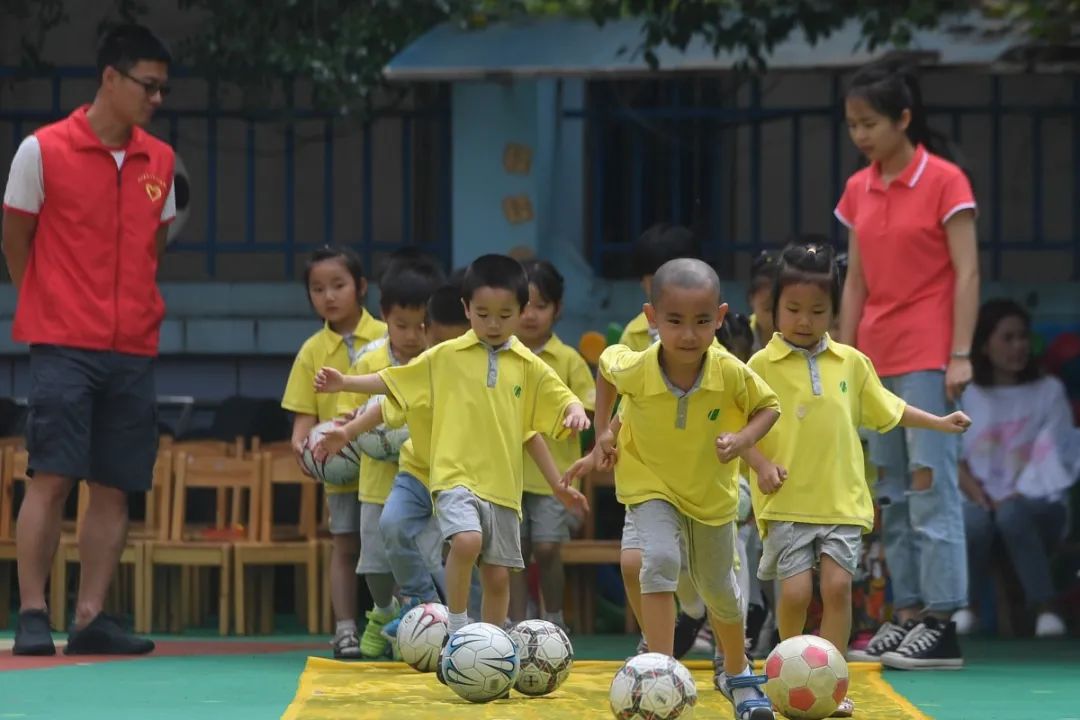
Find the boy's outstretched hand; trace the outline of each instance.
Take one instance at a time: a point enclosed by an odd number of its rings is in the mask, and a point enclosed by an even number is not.
[[[313,451],[313,455],[316,460],[321,463],[326,461],[330,457],[336,455],[348,444],[348,437],[343,423],[337,423],[330,429],[326,431],[316,445]]]
[[[587,454],[572,464],[563,475],[560,484],[566,488],[570,487],[574,480],[584,477],[598,467],[594,451]]]
[[[583,406],[579,403],[573,403],[567,407],[564,422],[564,426],[575,432],[580,432],[586,430],[590,427],[590,422]]]
[[[569,511],[573,512],[578,511],[582,513],[586,513],[590,510],[587,498],[579,491],[571,486],[561,485],[554,489],[555,496]]]
[[[970,418],[964,413],[960,411],[956,411],[940,419],[942,420],[941,431],[943,432],[956,434],[965,432],[971,426],[972,422]]]
[[[323,367],[316,375],[314,381],[314,387],[317,392],[328,393],[341,392],[344,388],[344,375],[337,369],[330,367]]]

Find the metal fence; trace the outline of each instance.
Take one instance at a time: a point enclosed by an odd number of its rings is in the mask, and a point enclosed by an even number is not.
[[[202,253],[207,278],[219,278],[219,259],[228,254],[278,254],[284,257],[284,278],[294,277],[297,256],[320,245],[347,244],[360,251],[368,268],[377,254],[416,244],[448,263],[450,259],[450,123],[448,97],[444,87],[410,109],[384,109],[363,123],[297,107],[293,90],[286,92],[284,106],[276,110],[226,109],[220,101],[221,89],[212,78],[206,79],[205,102],[196,107],[174,107],[167,102],[156,114],[152,129],[192,163],[192,155],[199,154],[199,185],[192,189],[202,227],[188,224],[180,239],[170,247],[170,252]],[[19,68],[0,66],[0,82],[13,85],[28,81],[50,83],[52,100],[48,108],[22,109],[5,102],[0,109],[0,124],[9,125],[13,149],[32,128],[64,117],[72,108],[63,104],[65,82],[94,80],[97,71],[91,67],[60,67],[46,74],[26,76]],[[280,160],[284,171],[279,196],[261,187],[256,159],[260,152],[257,133],[268,126],[280,133]],[[376,181],[387,174],[400,179],[400,187],[392,189],[401,214],[389,232],[377,233],[374,226]],[[297,169],[297,127],[321,123],[321,162],[315,179]],[[321,232],[297,228],[298,188],[304,182],[322,182]],[[359,221],[342,228],[342,209],[329,189],[336,187],[339,167],[359,164],[359,180],[348,200],[359,204]],[[221,123],[243,123],[245,130],[242,143],[243,171],[227,176],[222,170]],[[242,187],[243,229],[239,232],[222,232],[222,189],[227,184],[231,190]],[[399,145],[376,160],[375,135],[382,124],[394,124]],[[280,224],[279,239],[262,238],[256,223],[269,214]],[[342,149],[342,138],[360,134],[360,152],[351,158]],[[186,68],[172,68],[173,78],[198,79]],[[196,130],[204,140],[197,145],[189,143],[187,136]],[[398,161],[392,173],[378,163]],[[5,169],[10,158],[0,158]],[[416,151],[422,141],[423,152]]]
[[[629,276],[631,241],[655,220],[668,219],[693,226],[701,237],[706,256],[725,265],[738,253],[752,254],[785,240],[763,232],[763,213],[787,215],[788,234],[803,232],[807,224],[845,244],[841,226],[831,220],[831,211],[857,161],[844,124],[841,75],[827,76],[828,95],[816,104],[792,106],[762,102],[762,79],[755,78],[735,90],[715,76],[626,81],[590,81],[584,107],[565,109],[563,120],[584,120],[587,135],[588,251],[593,267],[609,277]],[[999,279],[1008,253],[1055,251],[1072,255],[1071,278],[1080,280],[1080,78],[1071,78],[1071,100],[1042,103],[1005,103],[1002,98],[1002,76],[972,75],[972,82],[989,82],[988,103],[926,104],[931,125],[955,141],[981,170],[974,184],[980,207],[980,243],[993,279]],[[1073,142],[1053,150],[1072,158],[1065,185],[1051,188],[1057,206],[1071,205],[1071,219],[1057,223],[1053,237],[1044,222],[1048,187],[1043,130],[1049,120],[1066,124]],[[788,158],[778,161],[787,167],[786,204],[779,206],[769,198],[770,190],[763,182],[763,130],[788,126]],[[1008,231],[1003,216],[1006,177],[1030,173],[1029,216],[1025,232]],[[1004,148],[1010,139],[1002,128],[1007,118],[1026,120],[1030,150],[1024,158],[1007,160]],[[989,125],[986,142],[965,148],[962,130],[967,118],[983,118]],[[807,168],[804,158],[809,137],[825,141],[826,166]],[[826,186],[823,201],[815,203],[811,224],[804,195],[815,183]],[[826,133],[806,134],[803,126],[815,119],[829,123]],[[740,168],[733,159],[737,153],[742,160]]]

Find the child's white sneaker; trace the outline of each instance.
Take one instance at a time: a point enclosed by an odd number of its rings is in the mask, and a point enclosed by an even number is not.
[[[1051,612],[1044,612],[1039,614],[1036,622],[1035,635],[1040,638],[1060,637],[1065,635],[1067,631],[1066,625],[1061,617],[1055,613]]]
[[[956,631],[958,635],[964,636],[972,634],[977,627],[978,623],[977,615],[969,608],[964,608],[957,611],[953,614],[952,619],[956,626]]]

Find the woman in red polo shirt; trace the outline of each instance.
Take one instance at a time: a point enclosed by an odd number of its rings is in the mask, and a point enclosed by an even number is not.
[[[934,153],[934,144],[923,114],[917,85],[912,77],[877,64],[860,70],[853,78],[844,105],[851,139],[871,163],[850,177],[834,214],[849,230],[849,268],[844,289],[840,331],[841,341],[856,345],[871,358],[887,387],[911,404],[944,416],[973,376],[969,353],[978,307],[978,261],[975,224],[975,201],[968,179],[959,167]],[[957,478],[958,446],[957,437],[906,428],[870,439],[871,460],[879,467],[878,497],[882,507],[883,535],[894,600],[895,623],[885,623],[859,657],[906,669],[960,667],[963,663],[951,615],[965,604],[967,580],[963,511]]]

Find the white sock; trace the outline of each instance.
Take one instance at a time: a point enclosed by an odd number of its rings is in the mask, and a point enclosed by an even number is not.
[[[351,619],[347,620],[339,621],[336,622],[335,635],[337,637],[341,637],[348,634],[355,634],[357,631],[356,621]]]
[[[559,611],[555,612],[548,612],[544,614],[544,620],[560,626],[560,627],[565,625],[563,611]]]
[[[448,633],[452,634],[460,630],[464,627],[470,624],[470,621],[467,612],[455,613],[452,612],[448,614]]]
[[[734,704],[737,705],[745,701],[758,698],[762,696],[762,691],[760,687],[751,687],[737,688],[732,692]],[[748,676],[752,674],[750,666],[748,664],[741,673],[730,677],[739,677]]]
[[[680,609],[685,614],[695,619],[700,619],[704,617],[706,613],[706,607],[703,601],[700,597],[695,597],[692,602],[683,603]]]

